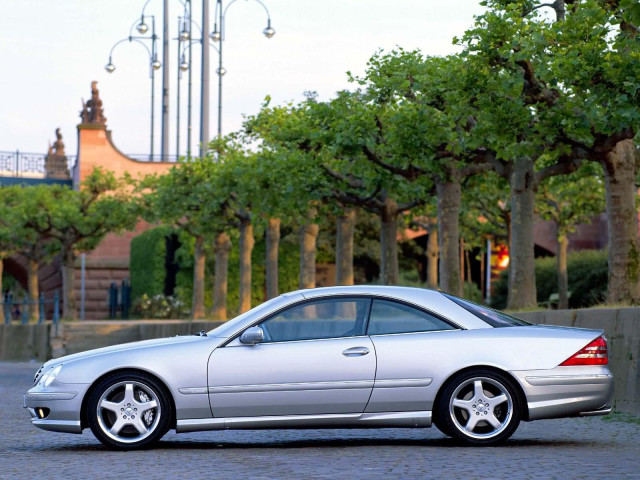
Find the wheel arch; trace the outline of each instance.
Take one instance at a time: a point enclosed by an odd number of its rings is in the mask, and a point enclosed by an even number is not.
[[[433,406],[432,417],[436,418],[439,412],[436,411],[438,407],[442,393],[455,377],[461,374],[478,370],[486,370],[495,372],[505,376],[511,380],[513,386],[517,391],[521,403],[522,413],[522,419],[528,422],[529,416],[528,406],[525,393],[518,379],[508,371],[489,365],[474,365],[463,368],[452,373],[449,376],[440,386],[434,399]]]
[[[100,382],[109,376],[122,373],[137,373],[146,375],[152,377],[165,391],[170,401],[171,413],[170,428],[175,428],[176,424],[176,408],[174,396],[164,381],[152,372],[139,368],[126,367],[112,370],[104,373],[93,381],[85,393],[81,405],[81,429],[88,428],[88,418],[87,405],[93,391]]]

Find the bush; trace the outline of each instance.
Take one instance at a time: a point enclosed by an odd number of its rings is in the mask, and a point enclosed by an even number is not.
[[[483,304],[484,300],[482,294],[482,292],[476,283],[468,281],[463,283],[463,298],[479,304]]]
[[[607,252],[603,250],[585,250],[570,253],[567,260],[569,291],[571,295],[569,301],[569,308],[586,308],[603,302],[606,297],[608,278]],[[557,283],[557,266],[555,257],[537,258],[535,264],[537,299],[538,305],[545,305],[551,294],[558,292]],[[491,303],[494,308],[502,309],[506,307],[508,288],[508,273],[505,269],[498,280],[494,282],[492,290],[492,299]]]
[[[182,319],[189,318],[190,314],[190,308],[184,303],[176,297],[170,296],[157,295],[150,297],[144,294],[134,302],[133,310],[135,315],[145,319]]]

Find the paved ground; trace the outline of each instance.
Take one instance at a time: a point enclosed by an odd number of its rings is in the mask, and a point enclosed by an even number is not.
[[[523,423],[509,442],[502,447],[488,448],[464,448],[456,446],[436,429],[391,430],[310,430],[210,432],[177,435],[170,431],[156,449],[142,452],[115,452],[104,449],[87,429],[82,435],[62,434],[42,431],[30,425],[27,412],[22,408],[22,393],[27,390],[39,365],[34,363],[0,363],[0,479],[160,478],[287,479],[417,478],[512,479],[613,479],[640,478],[640,424],[628,421],[593,418],[553,420]]]

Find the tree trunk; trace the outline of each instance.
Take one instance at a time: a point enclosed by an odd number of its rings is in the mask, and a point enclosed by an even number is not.
[[[569,241],[566,234],[558,234],[557,268],[558,296],[559,294],[558,307],[560,309],[568,309],[568,279],[567,260],[567,256]]]
[[[511,230],[509,250],[510,257],[509,268],[509,284],[507,308],[512,309],[532,308],[537,306],[534,257],[534,243],[533,236],[535,192],[533,162],[528,158],[521,158],[514,162],[510,179],[511,197]]]
[[[462,237],[459,241],[459,245],[460,265],[460,280],[462,285],[464,285],[465,277],[465,251],[464,240]]]
[[[214,291],[214,296],[212,312],[212,316],[214,320],[227,321],[227,302],[228,280],[228,259],[231,248],[231,242],[228,234],[222,232],[217,235],[215,242],[215,268]]]
[[[316,258],[316,244],[319,227],[316,223],[307,223],[300,228],[300,258],[299,281],[299,288],[315,288]],[[315,214],[310,216],[315,216]]]
[[[252,251],[255,243],[253,231],[253,226],[249,220],[243,219],[240,223],[240,236],[239,245],[240,267],[239,302],[239,313],[243,313],[247,311],[251,308],[252,276]]]
[[[29,319],[36,322],[38,319],[38,302],[39,298],[38,277],[38,272],[39,266],[38,261],[29,258],[27,261],[27,282],[29,302]]]
[[[384,206],[380,211],[381,229],[380,245],[381,247],[381,260],[380,279],[382,284],[387,285],[397,285],[399,282],[399,272],[397,246],[397,219],[399,212],[395,201],[387,198],[384,202]]]
[[[1,298],[3,302],[4,300],[4,294],[2,278],[3,273],[3,269],[4,265],[3,266],[4,258],[4,257],[0,255],[0,300]]]
[[[438,289],[438,258],[439,254],[438,241],[438,235],[437,218],[428,218],[427,230],[428,234],[426,254],[427,260],[427,287],[433,289]]]
[[[640,250],[638,242],[638,225],[636,203],[637,190],[634,182],[637,170],[636,166],[634,141],[630,140],[625,140],[618,143],[602,162],[605,174],[606,204],[608,223],[609,242],[608,247],[608,291],[607,302],[612,303],[629,303],[636,304],[640,302],[640,279],[639,275],[640,261]]]
[[[559,21],[564,21],[565,19],[566,8],[565,5],[565,0],[555,0],[552,5],[552,7],[555,11],[556,15],[556,20]]]
[[[191,316],[193,320],[205,318],[204,292],[205,290],[205,271],[206,255],[204,252],[204,237],[199,236],[195,238],[194,256],[193,279],[193,286],[192,309]]]
[[[278,277],[278,273],[280,230],[281,220],[276,218],[269,218],[266,234],[266,296],[268,300],[279,295]]]
[[[77,320],[77,313],[76,309],[74,267],[76,257],[73,251],[63,251],[62,262],[63,298],[62,296],[63,308],[62,318],[69,320]]]
[[[440,288],[445,292],[458,296],[462,296],[462,288],[459,249],[459,214],[461,202],[461,187],[459,181],[454,180],[447,182],[438,181],[436,185],[437,195],[438,223],[439,250],[440,260],[439,266],[440,280]]]
[[[336,277],[335,281],[336,285],[353,285],[354,281],[353,260],[354,234],[356,218],[356,210],[353,208],[344,209],[343,215],[336,218]]]

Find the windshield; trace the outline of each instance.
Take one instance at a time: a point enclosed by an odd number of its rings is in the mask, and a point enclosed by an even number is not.
[[[444,293],[442,294],[460,306],[476,316],[494,328],[532,325],[530,323],[518,318],[490,308]]]
[[[293,295],[297,295],[302,299],[302,294],[284,294],[267,301],[240,315],[226,322],[207,333],[209,336],[220,337],[228,337],[236,333],[249,318],[254,316],[257,319],[269,311],[276,309],[279,304],[287,304],[291,302]]]

